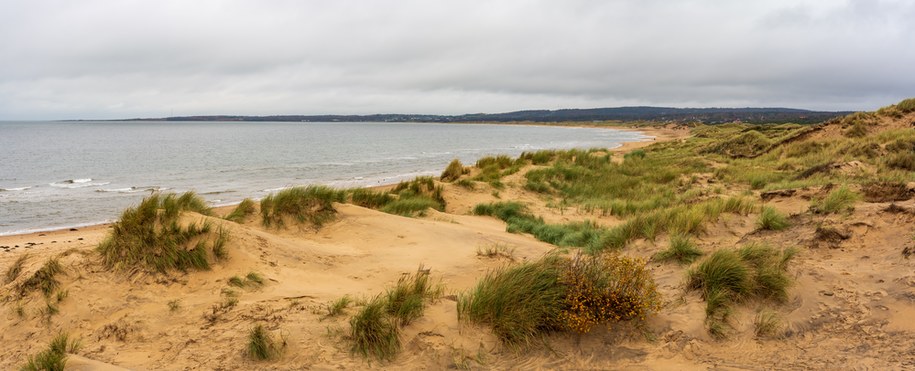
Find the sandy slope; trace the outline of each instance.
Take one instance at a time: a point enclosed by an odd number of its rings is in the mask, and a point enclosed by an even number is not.
[[[456,367],[496,369],[914,369],[915,258],[905,259],[900,252],[906,247],[914,248],[915,201],[900,202],[903,212],[887,211],[888,203],[860,203],[850,215],[817,216],[804,212],[809,203],[799,195],[775,198],[767,203],[791,215],[794,226],[784,233],[755,232],[754,216],[726,216],[697,242],[705,251],[757,240],[784,246],[801,246],[802,252],[789,269],[797,278],[788,304],[773,308],[785,319],[785,336],[775,339],[757,339],[752,328],[757,303],[739,307],[734,324],[738,331],[727,342],[711,339],[704,328],[705,304],[696,294],[683,292],[684,268],[673,264],[649,264],[667,303],[642,331],[623,324],[584,336],[551,335],[547,346],[520,353],[503,347],[486,329],[458,322],[454,297],[449,295],[428,307],[424,317],[404,329],[403,351],[393,363],[381,364],[351,355],[343,336],[348,330],[347,316],[326,318],[325,304],[346,294],[357,299],[377,295],[402,275],[424,266],[453,293],[469,288],[488,270],[511,262],[507,260],[477,257],[477,248],[500,244],[513,248],[516,260],[535,259],[554,248],[525,235],[505,233],[503,223],[492,218],[465,215],[475,203],[497,200],[485,185],[475,190],[446,186],[447,213],[432,212],[422,219],[405,218],[349,205],[337,205],[338,219],[318,231],[295,228],[288,230],[265,229],[253,220],[240,224],[209,218],[231,230],[230,259],[209,271],[184,274],[131,276],[105,271],[91,252],[108,231],[106,226],[0,238],[0,246],[11,246],[0,254],[0,274],[22,254],[30,254],[21,278],[0,288],[2,307],[0,330],[0,369],[13,369],[44,346],[60,330],[81,338],[83,346],[67,367],[80,370],[129,369],[440,369]],[[68,294],[50,320],[40,312],[46,301],[37,293],[19,300],[14,286],[50,256],[61,255],[66,271],[61,284]],[[287,340],[286,352],[278,361],[256,363],[243,357],[247,333],[258,322]],[[522,178],[519,172],[499,197],[531,203],[535,211],[551,221],[595,219],[593,214],[547,207],[537,196],[510,186]],[[229,288],[227,278],[254,271],[267,278],[266,286],[255,289]],[[622,253],[646,258],[667,245],[663,237],[657,241],[637,241]],[[815,230],[821,224],[843,231],[849,238],[833,242],[817,240]],[[214,308],[227,299],[226,289],[235,290],[239,304],[214,316]],[[619,221],[606,217],[597,221],[608,226]],[[668,139],[684,135],[672,129]],[[187,221],[207,217],[185,215]],[[15,313],[21,304],[25,316]],[[179,303],[172,311],[169,302]]]

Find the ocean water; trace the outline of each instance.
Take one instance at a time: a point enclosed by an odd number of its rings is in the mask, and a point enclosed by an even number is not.
[[[516,156],[527,150],[603,147],[612,148],[623,142],[646,139],[641,133],[608,129],[510,125],[405,123],[182,122],[110,122],[0,122],[0,235],[103,223],[115,219],[123,209],[135,204],[154,191],[179,192],[196,191],[215,206],[236,203],[247,197],[258,198],[289,186],[322,184],[338,187],[370,186],[394,183],[422,175],[438,175],[453,158],[471,164],[483,156],[501,154]]]

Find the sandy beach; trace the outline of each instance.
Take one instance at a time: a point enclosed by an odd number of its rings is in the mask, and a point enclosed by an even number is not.
[[[665,303],[641,328],[622,323],[584,335],[553,334],[546,337],[548,345],[522,351],[507,347],[487,328],[458,320],[456,296],[475,285],[488,271],[517,262],[536,260],[557,248],[528,234],[507,232],[505,223],[493,217],[471,215],[475,204],[509,199],[527,204],[533,212],[551,224],[587,220],[609,227],[623,223],[621,218],[573,208],[554,208],[541,196],[522,187],[525,173],[536,166],[529,166],[501,180],[506,187],[498,190],[482,183],[471,189],[443,182],[444,211],[429,210],[424,217],[408,218],[348,204],[335,204],[336,219],[320,228],[300,227],[281,229],[263,227],[255,214],[237,223],[220,219],[234,208],[218,208],[212,217],[186,212],[182,221],[206,220],[229,231],[228,260],[215,264],[211,270],[185,273],[127,275],[101,267],[94,250],[112,228],[108,225],[0,237],[0,267],[5,271],[23,256],[27,256],[20,277],[2,286],[3,323],[0,327],[0,369],[15,369],[62,330],[81,340],[82,347],[69,358],[67,370],[168,369],[632,369],[895,369],[914,366],[910,340],[915,331],[915,277],[911,261],[899,254],[903,247],[913,246],[911,232],[915,226],[915,200],[858,203],[850,214],[813,218],[807,211],[810,197],[822,191],[818,187],[775,196],[764,203],[791,217],[792,227],[781,234],[756,230],[756,215],[732,215],[711,224],[695,242],[703,251],[755,241],[804,247],[789,271],[796,281],[781,311],[786,329],[780,338],[759,338],[753,332],[754,310],[739,306],[734,314],[734,335],[724,342],[709,335],[704,325],[705,303],[697,294],[684,291],[685,267],[657,262],[647,264]],[[377,296],[404,275],[421,268],[429,269],[430,276],[444,285],[446,295],[427,306],[424,316],[402,329],[402,352],[391,362],[379,362],[352,354],[344,335],[358,300]],[[39,294],[21,295],[15,287],[55,255],[65,270],[59,285],[66,292],[53,315],[47,315],[46,300]],[[283,354],[274,361],[256,362],[245,356],[247,333],[256,322],[285,343]],[[654,138],[649,141],[628,143],[610,152],[613,161],[622,161],[623,154],[658,143],[685,140],[691,133],[685,126],[634,129]],[[646,259],[667,246],[667,236],[654,240],[638,239],[621,253]],[[817,230],[825,223],[849,235],[829,246],[817,247]],[[346,295],[357,300],[342,316],[327,317],[327,304]],[[262,287],[231,287],[228,280],[254,272],[266,278]],[[479,251],[497,245],[511,253],[485,257]],[[230,298],[237,301],[229,310],[216,309]],[[891,202],[903,212],[886,212]],[[745,186],[724,191],[745,192]]]

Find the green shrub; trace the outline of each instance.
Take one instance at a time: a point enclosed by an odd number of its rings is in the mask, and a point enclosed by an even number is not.
[[[231,221],[236,222],[240,222],[250,215],[253,215],[256,211],[256,209],[254,201],[248,198],[243,199],[230,214],[226,215],[225,219]]]
[[[309,186],[307,187],[293,187],[269,195],[261,200],[261,212],[263,225],[268,227],[272,226],[283,227],[287,218],[291,218],[300,223],[309,223],[318,227],[335,218],[336,210],[333,206],[333,202],[344,202],[344,193],[325,186]]]
[[[274,359],[281,355],[282,351],[283,345],[273,338],[269,332],[260,324],[257,324],[249,333],[247,351],[247,355],[252,359],[260,361]]]
[[[79,340],[70,340],[66,333],[59,333],[50,343],[48,349],[28,358],[27,363],[22,366],[20,370],[29,371],[64,371],[67,358],[67,353],[75,353],[81,347]]]
[[[679,235],[675,235],[670,237],[670,244],[668,249],[661,251],[654,255],[653,259],[661,261],[675,261],[681,264],[687,264],[692,262],[704,254],[695,245],[688,236]]]
[[[840,187],[833,190],[822,199],[815,199],[812,203],[811,210],[817,213],[823,213],[827,214],[836,213],[853,210],[855,201],[856,203],[861,197],[855,192],[850,190],[845,184]]]
[[[451,182],[459,178],[466,173],[465,169],[463,165],[458,159],[453,159],[449,164],[440,176],[440,180],[443,182]]]
[[[761,212],[756,222],[757,228],[764,230],[782,230],[790,226],[790,223],[786,217],[772,207],[764,207]]]
[[[98,247],[104,265],[109,268],[119,270],[147,270],[164,272],[175,269],[185,271],[189,269],[203,270],[210,269],[208,245],[217,259],[226,258],[224,245],[228,239],[228,232],[219,227],[215,232],[209,222],[180,225],[179,220],[181,211],[191,211],[209,213],[204,201],[192,193],[185,193],[179,197],[174,194],[163,195],[155,194],[146,198],[136,207],[126,209],[118,221],[114,223],[109,234]],[[209,243],[211,239],[216,241]]]

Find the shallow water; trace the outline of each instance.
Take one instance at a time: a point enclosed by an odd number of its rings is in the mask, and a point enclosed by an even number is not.
[[[438,175],[454,157],[471,164],[484,155],[505,154],[516,156],[525,150],[614,147],[623,142],[645,139],[638,133],[606,129],[484,124],[234,122],[0,122],[0,235],[100,223],[112,220],[126,207],[136,203],[154,190],[181,192],[193,190],[215,205],[236,203],[246,197],[260,198],[275,190],[297,185],[320,184],[342,187],[388,184],[420,175]]]

